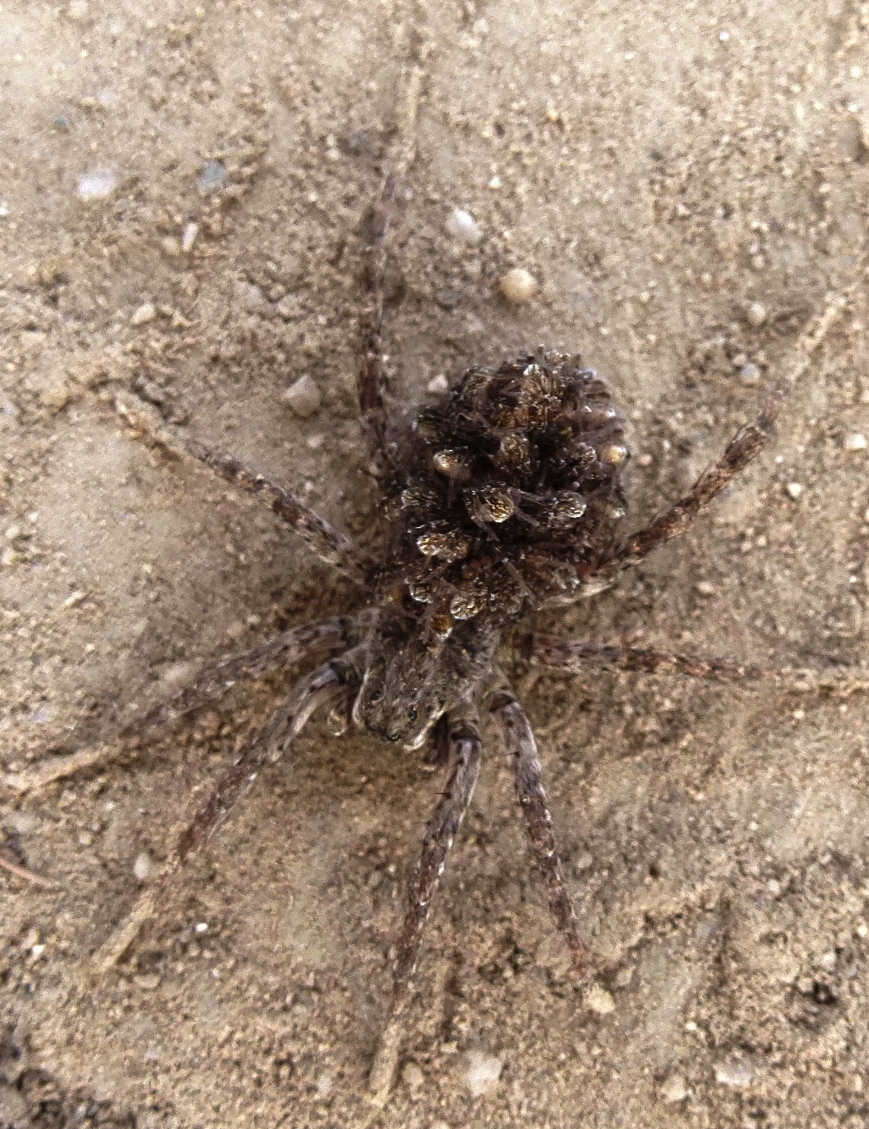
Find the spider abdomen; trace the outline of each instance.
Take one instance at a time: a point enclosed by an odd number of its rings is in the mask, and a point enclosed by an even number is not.
[[[624,423],[603,381],[572,357],[540,350],[492,369],[472,368],[463,375],[441,405],[425,409],[415,420],[407,439],[399,501],[401,526],[391,574],[417,608],[447,631],[451,621],[470,619],[484,611],[503,619],[515,618],[524,608],[575,600],[605,556],[625,507],[620,474],[629,454],[623,438]]]

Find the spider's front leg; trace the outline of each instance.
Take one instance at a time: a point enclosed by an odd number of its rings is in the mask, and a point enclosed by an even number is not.
[[[318,624],[306,624],[291,628],[270,640],[229,658],[204,671],[191,683],[183,687],[168,700],[136,713],[117,730],[110,740],[81,748],[68,754],[50,758],[31,771],[7,775],[2,783],[19,794],[37,791],[51,783],[97,766],[101,767],[128,750],[133,739],[140,745],[185,715],[218,698],[238,682],[257,679],[280,667],[289,668],[304,659],[347,649],[357,641],[358,617],[340,617]]]
[[[186,820],[172,847],[163,870],[157,880],[142,893],[124,925],[112,935],[94,957],[98,970],[105,971],[120,960],[135,939],[144,923],[152,917],[160,904],[165,901],[170,882],[177,871],[205,845],[253,783],[263,766],[280,758],[318,707],[349,693],[333,663],[327,663],[298,682],[281,706],[276,709],[241,754],[219,779],[204,804],[199,805]]]
[[[226,480],[252,493],[263,496],[269,501],[273,511],[289,525],[321,559],[346,571],[357,580],[367,580],[375,569],[375,563],[343,533],[311,509],[294,494],[247,467],[241,460],[184,435],[179,428],[166,422],[155,409],[131,394],[119,393],[115,400],[115,409],[137,429],[148,434],[155,442],[175,456],[198,461]]]
[[[432,901],[445,867],[446,857],[471,800],[480,768],[482,747],[474,711],[457,711],[449,718],[445,737],[451,768],[446,785],[426,828],[421,854],[409,886],[407,905],[394,966],[391,1008],[369,1076],[368,1098],[377,1107],[385,1105],[392,1083],[398,1058],[402,1015],[410,996],[413,976],[417,965],[422,937]]]

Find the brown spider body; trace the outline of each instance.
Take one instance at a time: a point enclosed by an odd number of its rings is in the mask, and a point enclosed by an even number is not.
[[[592,578],[611,548],[626,505],[620,475],[629,454],[623,442],[623,422],[603,381],[573,357],[540,350],[492,369],[468,369],[442,404],[422,410],[399,442],[389,508],[395,513],[391,555],[382,573],[381,612],[361,653],[360,688],[353,710],[354,720],[379,736],[418,749],[437,720],[452,707],[478,700],[480,684],[491,676],[493,656],[503,631],[525,611],[570,602],[599,590]]]

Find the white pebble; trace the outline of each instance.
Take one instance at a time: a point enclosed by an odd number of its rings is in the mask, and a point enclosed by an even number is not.
[[[140,326],[148,323],[154,320],[158,314],[155,306],[151,301],[146,301],[139,306],[134,312],[131,317],[130,322],[132,326]]]
[[[679,1073],[674,1073],[669,1076],[661,1086],[659,1091],[662,1097],[665,1102],[674,1104],[682,1101],[689,1095],[684,1076]]]
[[[480,240],[482,235],[479,226],[473,216],[469,212],[455,207],[445,223],[446,231],[456,239],[471,245],[477,244]]]
[[[716,1064],[715,1071],[715,1078],[719,1084],[737,1087],[747,1086],[751,1081],[753,1074],[751,1065],[745,1061]]]
[[[285,294],[277,303],[275,308],[278,315],[283,319],[287,321],[302,318],[304,311],[300,300],[296,295],[290,294]]]
[[[860,433],[853,433],[846,436],[843,444],[846,451],[856,452],[866,450],[869,445],[869,441],[866,436]]]
[[[449,389],[449,382],[446,376],[441,373],[432,378],[427,385],[427,391],[431,394],[435,394],[440,395],[446,393]]]
[[[711,597],[716,594],[716,590],[713,584],[708,581],[698,581],[695,586],[696,591],[702,596],[707,597]]]
[[[750,325],[756,328],[760,327],[767,321],[767,312],[765,307],[759,302],[752,302],[748,307],[746,313],[746,317]]]
[[[513,268],[499,279],[499,287],[502,294],[510,303],[520,304],[528,301],[536,294],[539,288],[538,282],[531,273],[522,268]]]
[[[181,251],[186,254],[191,252],[195,243],[199,230],[199,225],[194,222],[189,222],[183,228],[181,240]]]
[[[804,492],[804,486],[797,482],[789,482],[786,487],[787,492],[792,499],[798,500]]]
[[[147,881],[151,875],[153,867],[152,862],[147,853],[142,852],[135,859],[133,865],[133,872],[135,877],[138,881],[143,883]]]
[[[421,1088],[424,1083],[424,1074],[418,1064],[412,1061],[408,1061],[404,1066],[402,1070],[402,1079],[412,1092]]]
[[[497,1086],[503,1067],[503,1062],[498,1058],[478,1052],[472,1050],[467,1057],[467,1068],[465,1074],[465,1082],[474,1098],[490,1092]]]
[[[306,418],[315,414],[322,405],[322,395],[316,383],[309,375],[305,374],[290,386],[282,395],[282,402],[296,415],[302,418]]]
[[[234,285],[235,298],[243,308],[252,313],[271,313],[271,307],[262,291],[259,287],[244,280],[237,280]]]
[[[594,983],[588,990],[586,997],[586,1004],[590,1010],[600,1015],[604,1015],[612,1013],[616,1007],[614,998],[608,990],[598,983]]]
[[[107,198],[115,189],[119,181],[118,173],[108,169],[94,169],[84,173],[79,178],[76,190],[78,197],[84,200],[94,200]]]

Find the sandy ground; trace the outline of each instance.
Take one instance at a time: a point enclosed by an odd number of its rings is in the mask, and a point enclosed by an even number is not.
[[[75,727],[77,741],[109,733],[135,702],[157,701],[212,658],[360,599],[253,500],[144,444],[111,409],[114,391],[132,385],[199,436],[244,456],[365,541],[377,503],[353,396],[361,217],[372,196],[403,60],[401,16],[389,2],[4,0],[0,12],[0,325],[0,641],[0,753],[8,771],[34,764]],[[530,869],[506,765],[493,747],[433,917],[387,1126],[810,1127],[869,1125],[869,876],[866,699],[799,698],[768,686],[736,689],[637,674],[537,678],[516,672],[537,731],[580,927],[601,971],[595,1011],[574,988]],[[396,252],[388,332],[398,400],[410,406],[435,378],[542,343],[580,352],[612,385],[631,422],[631,519],[638,522],[686,486],[755,409],[824,294],[857,278],[869,186],[869,5],[823,1],[430,2],[426,98]],[[118,971],[94,979],[88,957],[123,919],[186,809],[282,692],[280,680],[241,691],[141,753],[22,800],[1,791],[2,856],[52,880],[49,890],[0,872],[1,1125],[211,1127],[363,1125],[361,1092],[384,1012],[401,891],[439,783],[412,758],[359,736],[334,740],[315,722],[287,761],[270,769]],[[867,453],[857,437],[869,434],[865,291],[858,287],[852,305],[787,403],[773,445],[683,541],[665,548],[598,601],[544,620],[567,635],[693,648],[763,662],[845,666],[866,660]],[[513,265],[531,269],[543,286],[534,301],[511,309],[497,294],[497,279]],[[321,406],[301,419],[282,396],[304,374],[318,385]],[[471,211],[483,237],[471,247],[443,228],[454,206]],[[117,181],[107,197],[81,198],[98,169]],[[206,195],[202,172],[226,177]]]

